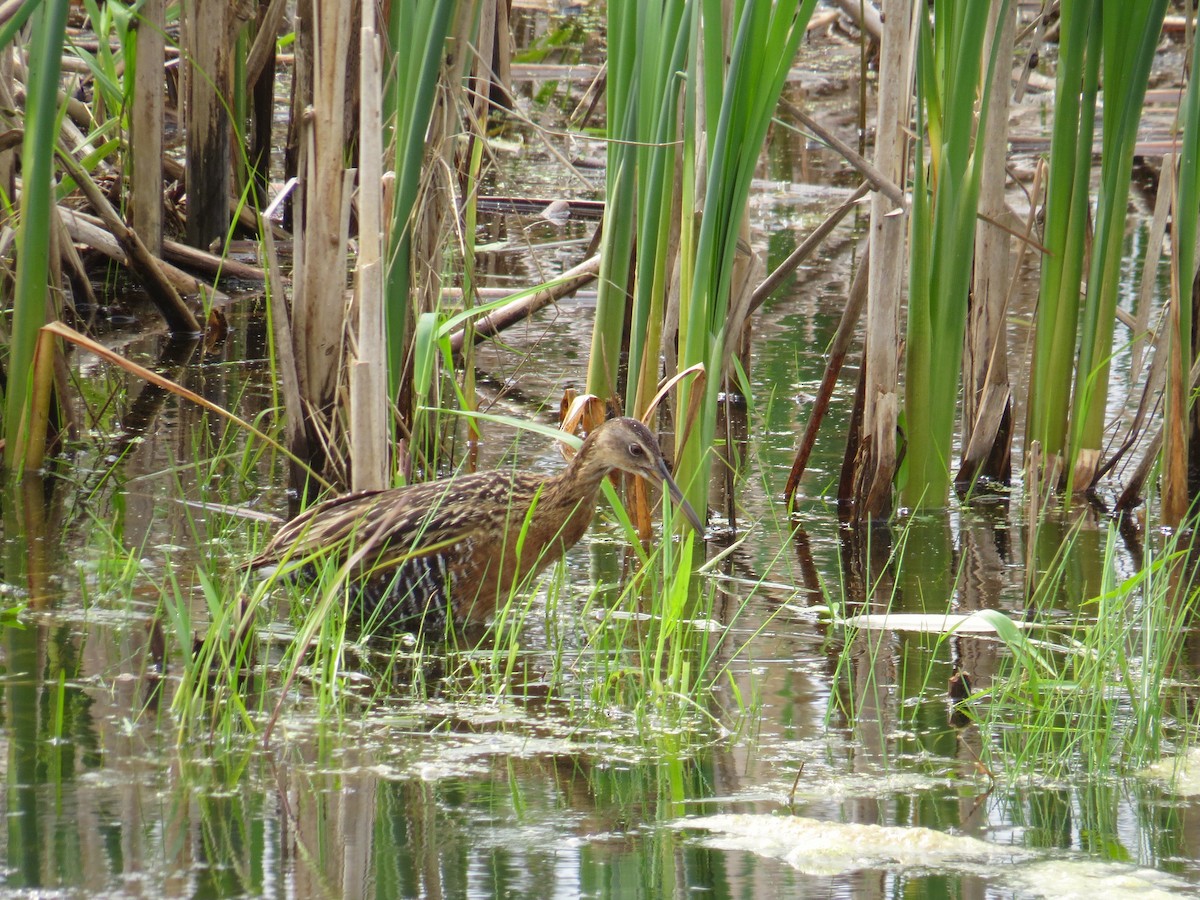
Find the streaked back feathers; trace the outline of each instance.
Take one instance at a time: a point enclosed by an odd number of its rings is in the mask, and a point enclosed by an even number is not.
[[[672,496],[682,502],[652,432],[634,419],[620,418],[607,421],[592,432],[567,468],[554,477],[508,470],[487,471],[399,488],[346,494],[317,504],[285,524],[250,566],[306,561],[319,554],[332,554],[342,563],[349,562],[350,576],[359,583],[361,615],[391,627],[428,630],[446,625],[448,610],[456,621],[483,621],[491,615],[499,598],[562,556],[585,532],[593,515],[601,480],[615,468],[665,483]],[[683,511],[698,528],[699,520],[684,502]]]

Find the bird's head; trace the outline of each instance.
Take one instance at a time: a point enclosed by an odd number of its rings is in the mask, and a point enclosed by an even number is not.
[[[605,421],[590,434],[579,452],[587,464],[602,468],[606,471],[617,469],[652,480],[663,485],[674,501],[697,531],[703,532],[704,526],[696,512],[684,498],[680,489],[673,478],[654,435],[644,424],[633,418],[621,417]]]

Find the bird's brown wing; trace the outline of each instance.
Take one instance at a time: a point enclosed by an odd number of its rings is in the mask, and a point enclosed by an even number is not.
[[[520,473],[498,477],[497,472],[486,472],[387,490],[362,491],[335,497],[311,507],[282,526],[263,551],[248,564],[252,568],[278,563],[286,559],[301,559],[326,551],[344,559],[352,553],[366,561],[381,554],[418,556],[437,552],[479,531],[496,530],[499,539],[505,522],[515,520],[518,528],[531,499],[544,478]]]

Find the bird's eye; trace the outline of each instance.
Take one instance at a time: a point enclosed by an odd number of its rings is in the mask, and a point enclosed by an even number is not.
[[[628,451],[631,456],[636,457],[640,457],[644,455],[644,449],[640,444],[634,443],[629,445]]]

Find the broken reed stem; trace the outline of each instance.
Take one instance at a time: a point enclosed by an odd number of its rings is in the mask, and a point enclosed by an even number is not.
[[[484,316],[473,324],[474,332],[473,339],[475,343],[494,336],[509,327],[594,280],[599,272],[600,256],[596,255],[565,272],[552,286],[520,298]],[[466,328],[453,332],[450,339],[452,352],[457,355],[462,353],[466,338]]]
[[[850,288],[848,299],[831,345],[829,358],[804,434],[785,487],[785,500],[790,509],[795,494],[813,448],[817,434],[828,407],[847,352],[853,339],[866,302],[870,262],[869,249],[864,256]]]
[[[825,239],[841,221],[871,189],[871,184],[865,181],[848,199],[831,213],[754,291],[751,298],[747,315],[753,314],[772,293],[823,243]]]
[[[125,251],[130,268],[137,274],[173,334],[200,334],[202,327],[174,287],[160,270],[158,260],[152,256],[136,232],[126,224],[81,165],[67,154],[59,151],[59,160]]]

